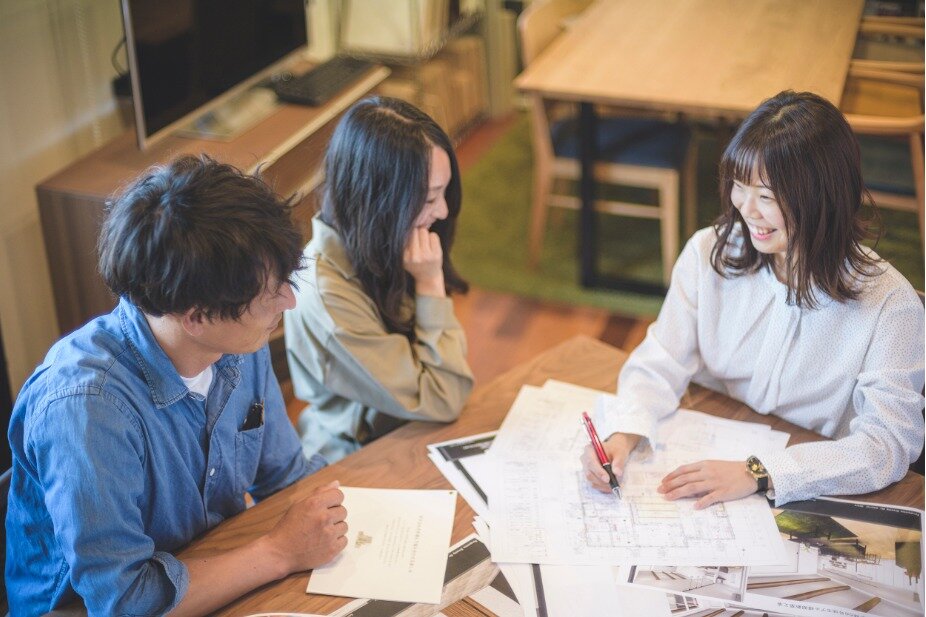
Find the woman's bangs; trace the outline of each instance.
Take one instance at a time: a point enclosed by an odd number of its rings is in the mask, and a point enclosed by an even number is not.
[[[766,172],[764,162],[764,157],[760,151],[756,148],[745,147],[741,146],[732,153],[730,161],[731,176],[734,181],[748,185],[752,184],[753,179],[757,173],[763,183],[767,185]]]

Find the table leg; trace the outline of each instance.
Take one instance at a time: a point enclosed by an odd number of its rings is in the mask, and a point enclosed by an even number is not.
[[[581,204],[579,220],[579,244],[580,278],[581,284],[586,287],[593,287],[597,285],[596,260],[597,253],[596,246],[595,213],[594,209],[595,195],[594,162],[597,156],[595,134],[597,120],[593,103],[582,102],[580,106],[579,125],[580,167],[580,196]]]
[[[582,101],[579,106],[579,147],[580,173],[579,194],[581,203],[579,219],[579,242],[580,284],[584,287],[606,288],[650,295],[664,296],[667,290],[660,284],[599,275],[597,271],[597,242],[595,202],[596,190],[594,171],[594,162],[597,156],[595,135],[597,120],[594,104]]]

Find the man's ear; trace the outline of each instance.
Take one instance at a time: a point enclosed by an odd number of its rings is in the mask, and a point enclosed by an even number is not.
[[[205,323],[207,319],[202,310],[197,308],[191,308],[182,314],[180,318],[181,325],[186,333],[193,337],[199,337],[203,332]]]

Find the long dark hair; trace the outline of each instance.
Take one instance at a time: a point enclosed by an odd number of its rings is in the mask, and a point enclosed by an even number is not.
[[[408,295],[414,293],[414,280],[403,268],[403,254],[408,236],[427,199],[432,147],[438,147],[445,151],[450,159],[451,177],[444,194],[449,213],[446,219],[436,221],[430,229],[439,235],[443,253],[443,273],[447,293],[467,292],[468,285],[453,268],[450,255],[462,198],[458,164],[449,137],[429,116],[404,101],[386,97],[371,97],[359,102],[348,110],[334,131],[325,158],[326,181],[321,212],[322,219],[337,230],[365,291],[373,300],[387,329],[414,339],[414,315],[403,314],[403,302]]]
[[[763,268],[774,269],[774,255],[759,253],[752,244],[745,221],[730,199],[734,181],[750,184],[755,171],[761,174],[761,180],[775,195],[782,212],[788,239],[785,262],[788,289],[787,302],[812,309],[819,305],[818,291],[838,301],[853,299],[860,294],[859,279],[874,274],[877,261],[861,247],[863,241],[874,236],[875,212],[862,206],[872,201],[862,181],[858,141],[841,112],[824,98],[809,92],[784,91],[762,102],[744,121],[725,150],[719,168],[719,186],[722,213],[715,223],[718,239],[711,256],[714,269],[723,276],[736,276]]]

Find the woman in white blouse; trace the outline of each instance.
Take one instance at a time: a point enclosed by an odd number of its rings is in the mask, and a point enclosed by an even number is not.
[[[859,494],[877,490],[900,479],[923,449],[924,308],[911,285],[893,267],[861,244],[871,229],[862,208],[865,191],[861,176],[858,143],[843,116],[831,103],[814,94],[785,91],[762,103],[743,123],[725,151],[719,167],[722,214],[714,226],[695,233],[674,267],[671,285],[659,317],[621,371],[616,402],[598,422],[618,475],[632,450],[656,439],[659,421],[677,409],[681,395],[692,380],[744,402],[761,414],[772,414],[834,440],[796,445],[775,453],[758,453],[747,461],[701,461],[680,467],[663,478],[659,491],[669,499],[696,497],[698,509],[766,489],[777,504],[824,495]],[[606,474],[589,447],[581,456],[587,479],[600,490],[609,491]]]

